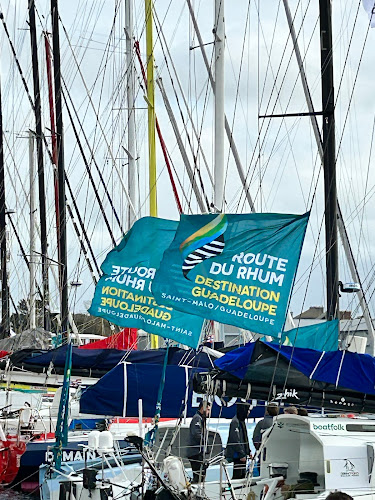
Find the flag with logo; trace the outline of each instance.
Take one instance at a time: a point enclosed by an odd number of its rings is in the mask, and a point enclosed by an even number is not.
[[[124,327],[143,329],[147,332],[170,339],[194,348],[198,346],[203,323],[202,317],[189,314],[184,311],[175,310],[170,306],[157,303],[151,292],[151,285],[164,252],[173,240],[179,222],[151,217],[144,217],[134,223],[133,227],[125,236],[120,244],[109,253],[101,267],[103,274],[96,287],[94,296],[89,313],[106,319],[114,324]]]
[[[302,215],[272,214],[236,214],[182,215],[173,241],[165,253],[152,284],[152,292],[157,302],[178,310],[267,335],[276,336],[283,330],[287,309],[307,225],[309,213]]]

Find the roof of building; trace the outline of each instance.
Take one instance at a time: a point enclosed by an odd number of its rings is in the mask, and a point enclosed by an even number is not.
[[[326,318],[326,310],[325,312],[323,306],[313,306],[308,309],[309,310],[304,311],[300,314],[294,317],[294,319],[320,319],[325,320]],[[350,320],[351,318],[351,311],[340,311],[340,319],[343,320]]]

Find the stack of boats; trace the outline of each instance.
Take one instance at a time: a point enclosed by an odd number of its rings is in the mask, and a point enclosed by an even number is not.
[[[200,352],[173,347],[149,351],[83,350],[73,348],[72,374],[75,378],[70,393],[70,412],[68,444],[62,451],[62,466],[56,469],[53,452],[61,389],[55,390],[52,400],[45,394],[33,395],[33,403],[4,408],[1,420],[1,438],[3,442],[3,483],[22,484],[24,491],[39,491],[43,500],[136,497],[146,494],[159,498],[166,493],[175,497],[248,498],[249,492],[257,498],[313,498],[326,495],[331,490],[342,488],[354,497],[374,494],[373,471],[375,459],[375,421],[371,417],[375,404],[375,361],[371,356],[343,351],[319,351],[256,341],[225,353],[203,348]],[[264,400],[278,402],[280,406],[291,404],[309,408],[309,416],[280,414],[263,437],[261,448],[249,462],[246,478],[232,480],[231,464],[226,462],[223,455],[229,423],[239,398],[252,404],[251,418],[264,415]],[[212,402],[212,413],[208,423],[209,433],[205,454],[209,465],[205,481],[193,485],[188,455],[189,423],[202,398]],[[52,374],[61,376],[67,347],[15,353],[9,363],[18,370],[33,370],[46,380]],[[163,370],[165,376],[164,391],[155,440],[151,441],[144,436],[155,427],[151,420],[155,413]],[[76,377],[86,377],[91,383],[80,386]],[[16,392],[8,391],[9,405]],[[21,468],[12,466],[18,461]]]
[[[2,403],[1,427],[3,446],[6,437],[14,439],[19,443],[23,443],[18,453],[18,464],[11,478],[9,474],[0,481],[4,484],[11,484],[19,486],[25,491],[37,491],[39,487],[38,471],[40,464],[50,464],[53,459],[53,448],[55,444],[55,433],[58,416],[67,345],[54,349],[24,349],[3,360],[3,377],[6,390],[1,391]],[[70,470],[82,468],[84,464],[97,462],[99,453],[91,447],[91,451],[84,453],[84,446],[88,445],[90,432],[109,432],[115,447],[121,454],[122,462],[140,462],[140,457],[124,438],[130,432],[146,433],[151,418],[138,418],[139,402],[133,398],[125,415],[119,414],[117,418],[112,418],[113,412],[87,414],[79,408],[80,395],[84,390],[97,382],[100,376],[116,367],[120,361],[125,360],[121,366],[137,366],[137,370],[147,367],[158,371],[165,359],[166,349],[142,352],[111,349],[97,349],[83,350],[73,346],[71,380],[68,443],[62,451],[62,465]],[[185,372],[195,366],[207,370],[213,367],[214,351],[209,354],[203,352],[197,357],[192,351],[171,347],[168,353],[168,366],[182,372],[185,384]],[[155,408],[155,401],[145,401],[145,410],[148,415],[153,415]],[[171,407],[168,414],[169,419],[177,417],[176,409]],[[16,390],[14,384],[22,385],[22,390]],[[130,405],[138,409],[132,412]]]
[[[128,464],[109,433],[94,431],[89,435],[87,445],[83,446],[84,465],[81,471],[69,469],[61,471],[43,468],[41,472],[41,493],[43,499],[60,500],[68,498],[93,499],[112,498],[137,498],[146,494],[159,499],[168,496],[181,499],[198,497],[244,499],[249,497],[263,499],[280,498],[325,498],[330,491],[342,489],[355,498],[370,498],[374,493],[375,433],[375,419],[363,412],[371,408],[375,394],[374,384],[369,378],[375,371],[374,357],[341,351],[327,353],[295,348],[289,367],[290,377],[282,395],[278,391],[271,399],[281,405],[292,403],[310,407],[308,416],[282,414],[275,418],[272,426],[263,435],[261,447],[249,462],[245,479],[231,479],[231,465],[224,460],[225,433],[215,417],[208,420],[209,437],[205,449],[205,459],[209,463],[206,479],[200,483],[192,485],[189,463],[186,459],[188,447],[189,419],[159,423],[158,435],[152,446],[141,432],[129,433],[127,440],[137,451],[135,463]],[[260,384],[254,384],[254,393],[265,400],[268,367],[273,363],[270,352],[278,353],[280,360],[286,360],[292,348],[272,346],[258,342],[230,352],[214,361],[215,369],[198,371],[187,389],[188,395],[180,413],[190,415],[189,398],[194,396],[193,387],[204,398],[212,401],[216,397],[226,402],[248,390],[247,400],[255,404],[249,382],[255,370]],[[126,412],[126,390],[133,379],[124,369],[125,363],[121,363],[81,395],[81,410],[94,412],[97,407],[107,404],[105,394],[110,384],[114,385],[117,396]],[[332,394],[334,388],[337,398],[325,398],[325,410],[315,408],[314,398]],[[93,451],[99,455],[98,463],[89,465],[87,458]],[[96,395],[103,393],[103,400],[99,402]],[[257,409],[264,413],[264,406],[258,404]],[[354,378],[352,369],[354,365],[357,370]],[[306,386],[306,378],[310,380],[310,385]],[[214,403],[213,414],[218,409]],[[285,367],[281,361],[280,371]],[[226,384],[227,396],[223,393]],[[299,390],[305,384],[304,392]]]

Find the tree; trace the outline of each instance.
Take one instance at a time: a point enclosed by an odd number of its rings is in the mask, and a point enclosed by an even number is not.
[[[21,299],[18,303],[16,310],[10,317],[10,321],[11,327],[15,333],[20,333],[29,328],[30,326],[30,307],[28,299]],[[42,308],[43,304],[42,301],[37,299],[35,302],[36,318],[36,326],[39,327],[43,324],[43,312]],[[51,316],[51,331],[55,333],[58,331],[58,325],[56,317]]]
[[[115,332],[113,332],[110,327],[108,321],[101,318],[95,317],[88,314],[74,314],[73,317],[79,333],[87,333],[108,336]],[[17,309],[10,317],[11,328],[17,333],[21,333],[22,332],[30,327],[30,323],[29,319],[30,313],[29,301],[26,299],[21,299],[17,305]],[[36,324],[39,328],[43,323],[42,301],[37,299],[35,304],[36,310]],[[51,315],[51,333],[58,333],[61,329],[59,324],[57,315]]]

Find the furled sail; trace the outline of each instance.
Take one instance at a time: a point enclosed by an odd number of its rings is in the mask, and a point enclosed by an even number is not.
[[[89,376],[98,377],[103,375],[113,368],[124,359],[129,362],[134,363],[163,364],[165,355],[165,349],[160,349],[143,351],[108,349],[97,349],[83,350],[77,347],[72,347],[72,375],[79,376]],[[37,373],[46,371],[52,362],[54,373],[63,374],[64,372],[66,353],[68,347],[65,345],[58,348],[46,351],[26,349],[15,353],[11,356],[11,365]],[[182,362],[189,365],[204,368],[212,368],[214,356],[211,356],[203,352],[197,353],[193,350],[186,350],[175,347],[170,347],[168,355],[168,364],[179,364]]]

